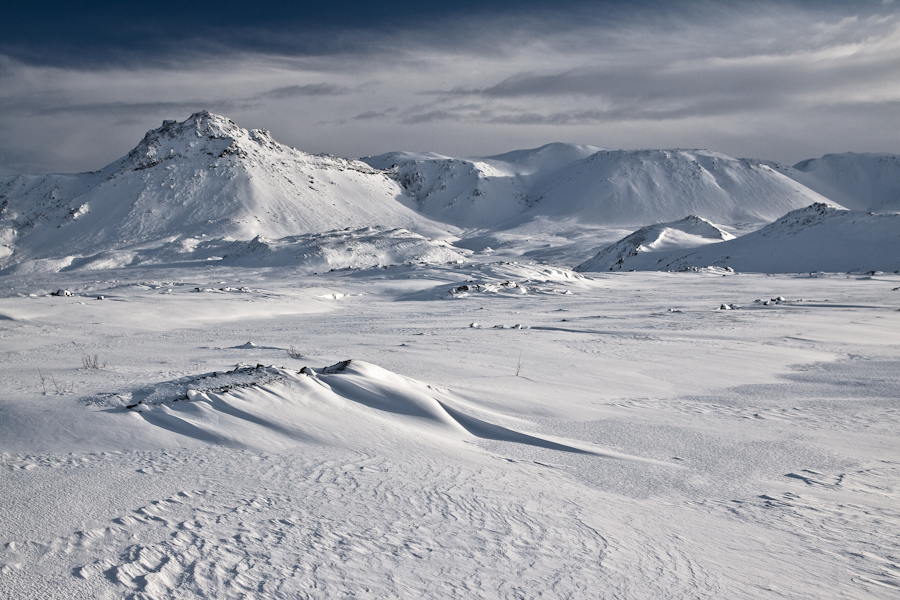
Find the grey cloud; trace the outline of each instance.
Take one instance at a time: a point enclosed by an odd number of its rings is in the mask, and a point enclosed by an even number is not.
[[[358,120],[367,120],[383,118],[387,117],[390,111],[367,111],[356,115],[351,119]]]
[[[294,85],[276,88],[260,94],[253,98],[281,99],[310,96],[321,96],[342,95],[350,92],[347,88],[331,84],[323,83],[314,83],[316,84]]]
[[[167,102],[163,101],[134,103],[128,102],[96,102],[76,104],[69,104],[29,103],[18,101],[0,103],[3,111],[28,116],[81,115],[105,115],[132,116],[136,114],[179,113],[191,112],[203,109],[212,109],[226,110],[232,107],[231,103],[215,102],[186,101],[180,102]]]

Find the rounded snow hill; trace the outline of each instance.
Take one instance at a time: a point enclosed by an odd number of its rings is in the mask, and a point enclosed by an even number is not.
[[[900,211],[900,156],[891,154],[863,153],[827,154],[821,158],[805,160],[791,167],[781,165],[777,167],[788,176],[836,202],[853,210],[888,211]]]
[[[575,218],[583,222],[599,224],[638,225],[656,222],[668,222],[682,218],[685,214],[698,215],[717,223],[726,224],[770,222],[787,212],[824,199],[819,194],[800,185],[760,161],[733,158],[706,150],[605,150],[573,163],[533,191],[535,195],[533,213],[558,218]]]
[[[619,241],[603,249],[593,258],[583,263],[573,270],[580,272],[590,272],[624,270],[645,270],[656,262],[658,253],[669,253],[686,248],[693,248],[708,244],[734,239],[734,236],[703,218],[692,215],[679,221],[650,225],[642,228]]]
[[[7,265],[26,259],[75,256],[169,242],[187,238],[225,238],[249,240],[257,236],[276,238],[349,228],[357,229],[377,225],[392,228],[400,227],[429,235],[446,234],[448,228],[432,222],[395,200],[403,192],[393,179],[362,162],[309,154],[277,143],[266,130],[244,130],[227,118],[201,111],[182,122],[168,121],[151,132],[126,156],[97,172],[74,175],[21,176],[0,179],[0,201],[2,205],[0,235],[15,250],[5,261]]]
[[[529,150],[520,150],[490,157],[461,159],[425,154],[397,153],[364,159],[369,165],[394,168],[398,179],[410,198],[406,204],[433,218],[462,227],[514,227],[541,217],[596,226],[632,226],[655,222],[670,222],[689,214],[699,214],[721,224],[768,223],[789,211],[826,199],[762,161],[734,158],[704,150],[607,150],[598,147],[556,143]]]
[[[768,273],[900,271],[900,214],[853,211],[823,203],[817,203],[805,208],[793,211],[765,227],[732,240],[674,252],[660,252],[648,253],[627,267],[637,270],[685,270],[710,266],[719,267],[730,267],[737,271]]]

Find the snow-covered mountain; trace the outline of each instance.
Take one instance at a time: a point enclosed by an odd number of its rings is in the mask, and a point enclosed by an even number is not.
[[[393,170],[397,179],[412,199],[408,205],[433,218],[462,227],[475,228],[492,227],[522,214],[534,206],[533,189],[573,163],[601,151],[600,147],[553,143],[536,149],[515,151],[500,155],[480,158],[454,158],[431,153],[394,152],[360,159],[373,167]]]
[[[722,224],[768,223],[789,211],[827,200],[818,193],[789,178],[765,161],[738,159],[705,150],[606,150],[598,147],[552,144],[531,150],[523,150],[485,158],[459,159],[430,154],[394,153],[361,159],[377,168],[394,168],[397,178],[413,200],[408,204],[429,217],[463,227],[510,227],[542,217],[558,220],[571,220],[599,226],[634,225],[673,221],[692,213]]]
[[[900,214],[854,211],[823,203],[817,203],[808,207],[793,211],[765,227],[732,240],[677,251],[663,250],[638,254],[632,261],[628,255],[623,262],[609,265],[609,247],[578,267],[578,271],[597,271],[623,268],[638,270],[683,270],[709,266],[730,267],[738,271],[773,273],[867,271],[900,271]],[[617,248],[625,245],[623,240],[610,248]]]
[[[691,215],[679,221],[650,225],[642,228],[630,235],[600,251],[596,256],[577,267],[576,271],[594,272],[599,271],[612,271],[626,269],[643,270],[652,267],[655,257],[661,254],[668,255],[675,251],[733,239],[734,236],[703,218]]]
[[[257,236],[273,239],[347,228],[358,229],[372,226],[399,227],[431,235],[448,230],[395,201],[402,191],[394,179],[362,162],[313,155],[279,144],[264,130],[244,130],[229,119],[203,111],[195,114],[183,122],[165,121],[160,128],[150,131],[130,154],[97,172],[72,175],[19,176],[0,179],[0,243],[5,244],[6,265],[32,259],[93,256],[99,253],[189,239],[219,239],[249,240]]]
[[[889,154],[861,153],[828,154],[821,158],[805,160],[791,167],[770,163],[773,168],[847,208],[854,210],[883,211],[900,211],[900,156]]]
[[[830,155],[790,167],[771,162],[734,158],[704,150],[609,150],[594,146],[557,143],[488,157],[459,159],[431,153],[394,152],[356,161],[306,153],[277,143],[266,130],[244,130],[229,119],[202,111],[182,122],[168,121],[148,134],[128,155],[96,172],[70,175],[17,176],[0,179],[0,269],[22,272],[224,261],[229,264],[306,265],[312,270],[416,261],[456,262],[473,251],[558,261],[577,263],[600,241],[608,243],[639,226],[646,226],[581,266],[589,270],[657,268],[680,250],[727,239],[726,230],[752,230],[810,204],[835,204],[861,210],[900,210],[900,156],[860,154]],[[822,263],[822,269],[839,271],[842,267]],[[447,242],[462,234],[456,248]]]

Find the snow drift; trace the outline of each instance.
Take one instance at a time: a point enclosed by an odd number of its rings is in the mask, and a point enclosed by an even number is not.
[[[231,371],[164,383],[126,395],[127,408],[154,425],[204,442],[261,451],[278,451],[303,443],[341,444],[350,447],[380,442],[389,444],[397,436],[416,439],[425,444],[438,444],[446,450],[462,442],[480,439],[518,443],[554,450],[660,464],[595,447],[589,444],[528,434],[493,422],[504,417],[479,409],[466,409],[448,392],[359,360],[346,360],[320,369],[305,367],[298,371],[261,365],[238,367]]]

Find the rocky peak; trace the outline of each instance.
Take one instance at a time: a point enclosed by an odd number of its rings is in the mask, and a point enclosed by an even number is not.
[[[125,158],[122,166],[128,170],[138,170],[150,168],[170,159],[206,155],[220,158],[231,155],[242,157],[261,146],[274,151],[281,151],[282,147],[271,136],[268,131],[260,129],[248,130],[242,129],[230,119],[204,110],[193,114],[186,121],[164,120],[161,127],[147,132],[143,139]]]

